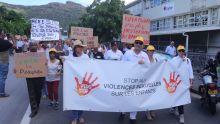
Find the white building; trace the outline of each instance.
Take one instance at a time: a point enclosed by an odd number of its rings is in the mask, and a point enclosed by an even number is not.
[[[169,44],[169,42],[173,40],[177,44],[185,44],[186,37],[181,34],[185,31],[189,36],[189,51],[194,52],[200,52],[215,53],[219,50],[220,46],[220,0],[137,0],[126,6],[126,9],[130,11],[130,13],[137,16],[141,16],[146,17],[151,19],[151,43],[158,47],[163,46],[157,49],[162,49]]]

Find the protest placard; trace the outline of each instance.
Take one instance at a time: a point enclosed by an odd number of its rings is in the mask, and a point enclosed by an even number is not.
[[[145,45],[149,44],[150,40],[150,20],[146,18],[142,17],[140,17],[128,15],[124,14],[126,15],[123,15],[123,22],[122,27],[121,40],[122,42],[133,43],[135,38],[138,36],[140,36],[144,37],[144,43]]]
[[[89,37],[88,37],[83,41],[87,44],[87,48],[93,48],[98,47],[98,36],[91,36]]]
[[[70,38],[74,38],[77,39],[85,41],[83,40],[87,39],[87,37],[92,37],[93,35],[93,29],[91,28],[77,27],[71,27],[71,31]]]
[[[41,77],[45,77],[47,74],[46,57],[46,53],[44,52],[30,52],[28,53],[16,53],[15,56],[15,63],[16,77],[19,78],[26,78]]]
[[[31,19],[31,40],[42,41],[59,40],[60,35],[59,34],[60,31],[59,27],[59,23],[60,22],[46,19]]]

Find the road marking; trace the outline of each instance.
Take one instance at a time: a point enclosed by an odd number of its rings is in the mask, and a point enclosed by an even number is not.
[[[31,112],[30,105],[31,104],[29,104],[27,109],[22,119],[20,124],[29,124],[31,120],[31,118],[29,116]]]

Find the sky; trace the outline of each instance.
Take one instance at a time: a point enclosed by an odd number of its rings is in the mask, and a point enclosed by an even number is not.
[[[67,1],[71,1],[82,4],[83,6],[87,6],[89,5],[94,1],[92,0],[0,0],[0,2],[3,2],[11,4],[22,5],[41,5],[46,4],[52,2],[56,2],[65,3]],[[133,2],[135,0],[124,0],[125,1],[125,5],[126,4]]]

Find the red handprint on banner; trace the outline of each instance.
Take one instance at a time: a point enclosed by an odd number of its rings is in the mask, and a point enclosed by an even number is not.
[[[168,83],[167,81],[164,77],[163,80],[165,82],[167,91],[171,94],[175,92],[177,88],[177,87],[181,82],[181,80],[179,80],[179,75],[176,76],[175,72],[171,72],[170,75],[170,79]]]
[[[100,86],[98,85],[100,84],[94,85],[93,86],[94,82],[99,78],[97,77],[92,81],[90,83],[90,81],[92,77],[93,73],[90,73],[89,78],[88,76],[88,80],[86,80],[88,72],[87,74],[87,71],[83,79],[82,83],[80,83],[78,78],[76,76],[75,79],[77,86],[76,85],[77,92],[80,96],[84,96],[88,94],[94,89]]]

